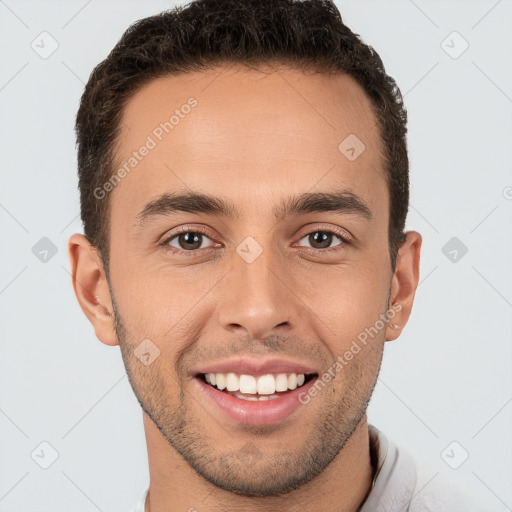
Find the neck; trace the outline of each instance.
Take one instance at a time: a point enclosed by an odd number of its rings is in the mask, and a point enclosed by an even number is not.
[[[282,496],[257,498],[235,494],[212,485],[194,471],[180,455],[171,447],[151,420],[144,414],[144,424],[147,443],[150,480],[150,486],[145,508],[145,512],[169,512],[198,509],[218,512],[250,510],[256,512],[272,510],[287,512],[297,509],[298,503],[304,511],[316,512],[337,511],[356,512],[371,490],[373,471],[370,458],[369,433],[365,414],[342,450],[321,474],[298,489]]]

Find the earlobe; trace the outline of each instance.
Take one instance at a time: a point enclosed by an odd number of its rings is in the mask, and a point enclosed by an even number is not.
[[[418,232],[412,231],[408,231],[404,242],[398,252],[395,271],[392,278],[390,300],[390,304],[393,305],[394,315],[388,324],[386,331],[386,341],[392,341],[399,337],[408,320],[411,313],[415,295],[419,280],[420,254],[421,250],[422,238]],[[400,305],[399,311],[394,307],[395,303]]]
[[[68,255],[71,269],[72,283],[76,296],[82,310],[93,326],[97,338],[106,345],[118,345],[118,340],[115,331],[111,297],[110,292],[101,260],[95,247],[91,245],[84,235],[75,232],[68,241]]]

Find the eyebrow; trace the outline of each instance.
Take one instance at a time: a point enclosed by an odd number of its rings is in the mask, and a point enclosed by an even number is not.
[[[238,219],[240,215],[234,204],[216,196],[200,193],[189,192],[185,193],[164,193],[157,198],[147,203],[144,207],[136,216],[136,225],[142,226],[155,217],[172,215],[180,212],[196,214],[200,213],[221,216],[232,219]],[[274,215],[276,219],[282,219],[292,214],[302,215],[313,213],[332,212],[356,215],[368,220],[373,218],[371,210],[360,197],[350,191],[342,190],[341,191],[327,192],[304,193],[288,198],[273,210]]]

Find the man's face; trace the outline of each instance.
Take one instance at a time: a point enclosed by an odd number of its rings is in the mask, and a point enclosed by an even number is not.
[[[219,487],[250,495],[274,495],[296,488],[320,473],[338,454],[364,414],[378,374],[385,337],[384,328],[310,400],[279,421],[256,424],[227,416],[203,389],[197,373],[211,364],[239,358],[261,361],[276,358],[308,366],[322,378],[365,329],[370,328],[387,309],[392,275],[388,250],[389,201],[382,160],[382,145],[370,103],[360,87],[348,76],[307,75],[291,70],[269,73],[222,69],[153,80],[136,93],[125,107],[117,155],[120,167],[145,143],[151,148],[111,192],[110,280],[116,316],[116,330],[131,385],[144,410],[170,444],[196,472]],[[351,209],[283,212],[293,199],[305,193],[353,193],[372,215]],[[145,208],[164,194],[206,194],[232,206],[230,215],[214,212],[161,211],[162,205]],[[353,133],[366,147],[356,159],[339,145]],[[148,366],[139,360],[133,351],[148,338],[150,358],[160,353]],[[161,127],[177,109],[179,113],[168,133]],[[191,98],[198,102],[192,108],[181,108]],[[253,403],[238,399],[242,407]],[[164,246],[160,243],[180,233]]]

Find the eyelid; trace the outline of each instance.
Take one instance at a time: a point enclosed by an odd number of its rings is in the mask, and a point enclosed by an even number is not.
[[[203,227],[197,226],[181,226],[172,231],[165,234],[158,243],[158,245],[163,247],[165,250],[177,253],[178,254],[195,255],[203,251],[211,250],[214,246],[203,248],[202,249],[188,250],[181,249],[168,245],[171,240],[183,233],[198,233],[203,235],[211,240],[214,244],[218,244],[218,242],[215,242],[208,229]]]
[[[347,231],[342,228],[335,226],[327,226],[319,224],[315,224],[314,226],[310,226],[303,229],[300,233],[299,241],[306,236],[312,233],[319,232],[325,232],[329,233],[334,234],[340,238],[345,244],[354,244],[354,238]],[[330,249],[335,249],[334,248],[322,249],[317,249],[311,248],[311,249],[324,252]]]

